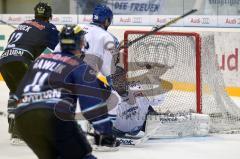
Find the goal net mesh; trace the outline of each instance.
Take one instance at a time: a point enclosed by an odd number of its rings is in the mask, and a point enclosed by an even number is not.
[[[205,34],[174,32],[160,32],[146,37],[133,44],[126,49],[124,53],[124,64],[127,71],[127,76],[128,82],[137,82],[141,84],[143,88],[142,92],[150,100],[157,100],[153,105],[155,110],[159,112],[165,112],[169,111],[174,113],[183,112],[189,112],[189,111],[207,114],[211,117],[211,126],[210,131],[216,133],[225,132],[231,132],[238,131],[240,127],[240,109],[227,94],[225,90],[225,86],[223,77],[219,69],[215,54],[214,46],[214,36]],[[146,33],[143,31],[125,31],[125,42],[133,40]]]

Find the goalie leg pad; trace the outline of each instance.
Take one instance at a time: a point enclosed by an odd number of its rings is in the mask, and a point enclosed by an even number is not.
[[[175,138],[189,136],[207,136],[209,133],[210,116],[203,114],[189,113],[187,114],[166,115],[148,115],[146,125],[146,132],[156,127],[158,127],[158,129],[154,135],[150,138]]]

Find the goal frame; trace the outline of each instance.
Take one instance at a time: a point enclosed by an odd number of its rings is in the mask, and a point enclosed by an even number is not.
[[[195,59],[196,71],[196,112],[198,113],[202,113],[202,90],[201,71],[201,38],[199,34],[195,32],[176,32],[164,31],[160,31],[148,36],[160,35],[164,35],[179,36],[191,36],[195,38],[195,51],[196,55]],[[127,44],[132,41],[130,41],[128,40],[128,36],[131,34],[139,34],[143,35],[149,33],[149,31],[130,30],[128,30],[124,32],[124,46],[125,46],[129,46]],[[126,47],[124,49],[124,51],[123,58],[124,68],[127,72],[128,70],[128,48]]]

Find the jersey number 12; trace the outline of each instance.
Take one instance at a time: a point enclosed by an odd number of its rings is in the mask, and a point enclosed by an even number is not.
[[[15,43],[22,37],[23,33],[19,32],[20,33],[13,33],[10,37],[8,43],[7,48],[11,48],[15,47],[15,44],[13,43]]]

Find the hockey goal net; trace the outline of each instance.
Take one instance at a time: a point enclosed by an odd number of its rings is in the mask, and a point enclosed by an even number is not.
[[[148,36],[125,49],[124,54],[124,66],[127,71],[127,76],[128,82],[138,82],[144,86],[143,93],[149,98],[153,99],[158,96],[156,104],[154,107],[156,111],[163,112],[169,111],[174,113],[181,112],[188,112],[190,111],[200,113],[207,114],[211,117],[210,132],[235,132],[239,130],[240,126],[240,109],[226,93],[225,88],[224,80],[217,63],[214,47],[214,35],[207,35],[190,32],[157,32],[156,34]],[[147,33],[146,31],[125,31],[124,38],[125,43],[133,40]]]

